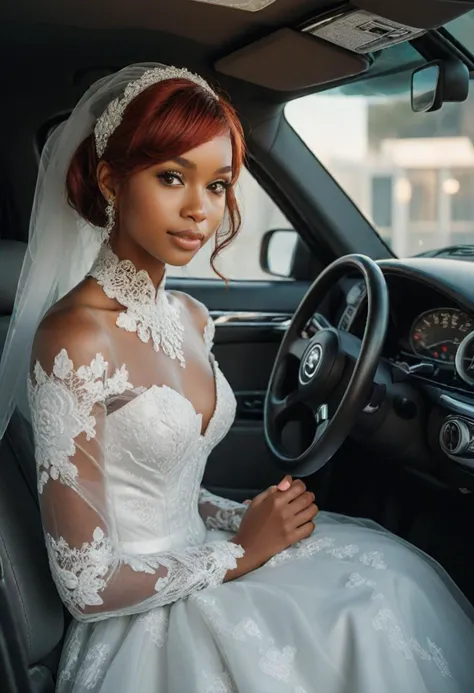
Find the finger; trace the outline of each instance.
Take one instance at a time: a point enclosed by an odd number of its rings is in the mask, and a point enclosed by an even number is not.
[[[294,519],[296,527],[299,527],[313,520],[317,515],[319,511],[318,507],[314,503],[302,511],[295,515]]]
[[[277,488],[281,491],[286,491],[291,487],[293,480],[291,476],[290,475],[286,475],[278,485]]]
[[[288,511],[295,515],[313,504],[314,504],[315,498],[314,493],[307,491],[299,496],[288,505]]]
[[[245,499],[247,500],[243,501],[243,504],[248,505],[250,505],[252,501],[249,499]]]
[[[267,489],[256,496],[255,497],[252,502],[252,505],[258,505],[270,495],[271,495],[277,491],[277,487],[278,486],[274,485],[267,488]]]
[[[294,533],[294,543],[295,543],[309,537],[313,533],[315,529],[315,525],[314,521],[309,521],[302,525],[297,528]]]
[[[299,496],[306,491],[306,486],[300,479],[296,479],[292,484],[290,488],[286,491],[282,492],[281,496],[285,500],[283,501],[289,503],[294,500]]]

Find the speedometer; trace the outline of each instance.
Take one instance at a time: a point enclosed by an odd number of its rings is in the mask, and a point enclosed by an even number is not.
[[[418,317],[411,328],[410,337],[411,347],[416,354],[442,362],[454,363],[457,349],[459,345],[466,335],[474,329],[473,320],[465,313],[456,309],[446,308],[427,311]]]

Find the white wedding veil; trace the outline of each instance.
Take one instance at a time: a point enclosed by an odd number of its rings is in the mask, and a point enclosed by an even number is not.
[[[29,242],[19,280],[12,317],[0,364],[0,439],[2,438],[15,406],[28,418],[27,382],[32,344],[38,324],[52,305],[85,277],[98,253],[101,241],[100,230],[90,225],[73,210],[67,201],[66,177],[70,162],[78,146],[93,130],[97,119],[112,100],[123,93],[127,84],[138,79],[149,69],[168,67],[157,63],[143,63],[128,66],[118,72],[103,78],[92,85],[78,103],[69,118],[54,131],[45,146],[41,157],[29,228]]]

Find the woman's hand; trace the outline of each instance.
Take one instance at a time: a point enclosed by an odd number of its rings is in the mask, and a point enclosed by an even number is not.
[[[313,493],[306,490],[305,484],[300,480],[293,481],[288,475],[276,486],[272,486],[247,503],[249,507],[244,516],[239,529],[232,541],[244,547],[245,553],[243,558],[238,560],[237,568],[227,573],[225,580],[231,580],[259,567],[275,555],[297,542],[311,535],[315,528],[314,519],[319,511],[314,502],[315,498]]]

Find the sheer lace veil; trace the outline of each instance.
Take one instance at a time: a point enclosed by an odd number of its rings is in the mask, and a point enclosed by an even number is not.
[[[54,131],[43,150],[38,175],[30,222],[28,247],[19,280],[13,313],[0,364],[0,438],[1,440],[16,405],[25,417],[29,417],[27,397],[27,382],[32,344],[37,327],[43,316],[55,302],[83,279],[89,270],[98,252],[101,240],[100,231],[83,220],[68,204],[66,190],[66,174],[73,155],[79,145],[93,130],[96,121],[111,100],[122,94],[128,83],[140,78],[143,73],[151,68],[167,66],[154,63],[144,63],[129,66],[112,75],[102,78],[91,87],[80,100],[69,118]]]

